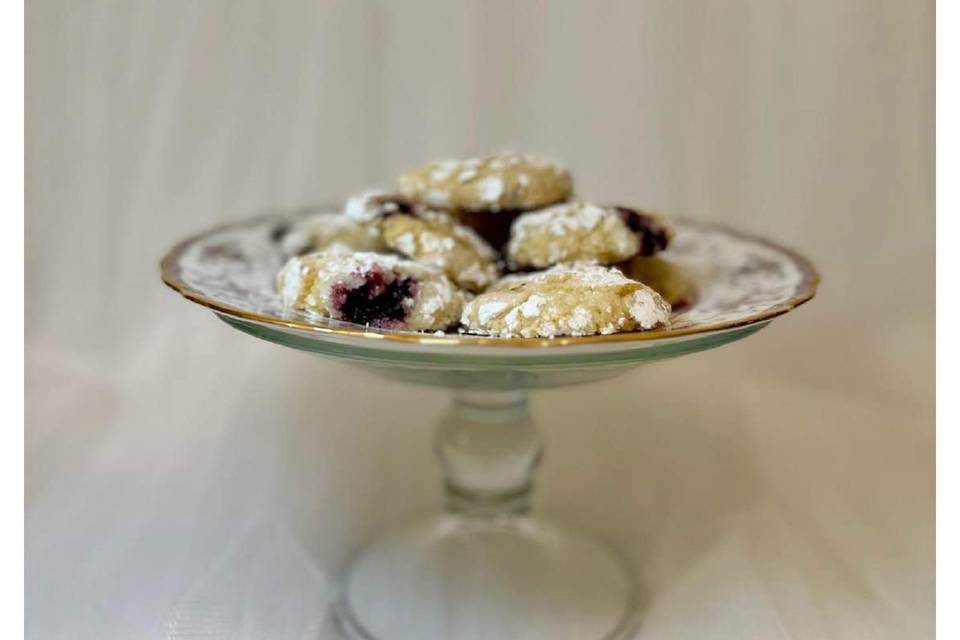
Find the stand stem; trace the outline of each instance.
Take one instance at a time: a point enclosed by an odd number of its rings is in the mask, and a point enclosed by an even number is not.
[[[459,515],[487,518],[524,514],[529,511],[534,470],[542,455],[542,439],[528,413],[526,393],[521,391],[500,392],[455,392],[451,409],[441,422],[436,434],[436,450],[445,474],[446,509]]]
[[[494,638],[533,640],[619,640],[634,637],[636,604],[630,573],[599,543],[529,514],[533,474],[542,453],[542,440],[528,414],[526,394],[510,390],[504,392],[456,392],[451,408],[436,430],[436,450],[445,474],[447,515],[418,521],[381,537],[355,560],[344,577],[335,616],[345,636],[359,640],[472,640]]]

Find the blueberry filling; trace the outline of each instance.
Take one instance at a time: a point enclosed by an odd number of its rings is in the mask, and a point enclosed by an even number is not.
[[[402,325],[409,309],[403,303],[415,295],[417,283],[414,278],[398,278],[393,274],[375,270],[364,274],[365,282],[358,287],[352,288],[345,284],[334,285],[331,296],[333,306],[339,313],[342,319],[354,323],[381,328],[396,328]]]
[[[650,256],[666,248],[670,239],[667,228],[658,221],[656,217],[633,209],[617,206],[616,209],[629,229],[636,233],[640,241],[640,249],[638,255],[643,256]]]

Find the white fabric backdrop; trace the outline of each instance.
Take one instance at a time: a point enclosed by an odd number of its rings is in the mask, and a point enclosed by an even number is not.
[[[182,235],[265,208],[336,199],[427,159],[510,147],[554,154],[574,167],[580,193],[736,225],[803,249],[820,265],[825,280],[817,300],[742,344],[637,370],[609,384],[538,394],[533,405],[549,440],[536,506],[619,544],[643,574],[652,594],[640,638],[927,638],[933,636],[933,1],[867,0],[692,2],[344,2],[221,0],[33,0],[27,3],[26,167],[27,621],[29,638],[311,638],[326,633],[323,609],[332,576],[351,551],[380,526],[436,507],[440,493],[427,439],[447,399],[440,392],[383,384],[365,373],[240,336],[160,285],[156,260]]]

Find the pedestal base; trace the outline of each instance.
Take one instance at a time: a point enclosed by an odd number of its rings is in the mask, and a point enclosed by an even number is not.
[[[514,640],[582,640],[630,638],[635,631],[637,598],[629,573],[602,545],[589,538],[576,535],[540,519],[521,515],[484,519],[445,514],[385,535],[360,555],[344,577],[335,613],[340,629],[346,637],[367,640]]]

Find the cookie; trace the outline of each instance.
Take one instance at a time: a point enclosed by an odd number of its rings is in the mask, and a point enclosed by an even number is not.
[[[512,225],[506,252],[509,264],[515,268],[530,268],[541,269],[560,262],[593,261],[603,264],[614,264],[639,255],[651,255],[667,246],[670,235],[669,228],[658,217],[621,207],[602,207],[581,201],[556,205],[519,216]]]
[[[458,223],[445,213],[434,211],[423,211],[415,215],[395,215],[384,219],[381,224],[382,237],[388,247],[419,262],[439,268],[459,286],[473,292],[481,291],[498,278],[497,256],[493,249],[470,228]]]
[[[696,289],[693,278],[681,268],[667,259],[658,256],[638,256],[616,266],[628,277],[641,282],[657,291],[671,306],[674,311],[687,307],[694,302],[696,295]]]
[[[350,200],[346,214],[360,223],[375,229],[384,246],[420,263],[438,268],[460,287],[476,292],[483,289],[496,280],[499,275],[496,252],[470,228],[459,223],[446,212],[411,206],[400,197],[387,194],[369,193]]]
[[[669,325],[670,306],[660,295],[645,285],[627,278],[618,269],[590,263],[559,264],[546,271],[505,277],[464,306],[460,321],[467,333],[504,337],[549,338],[560,336],[579,336],[651,329]]]
[[[570,174],[566,169],[551,161],[535,157],[516,154],[503,154],[481,158],[433,163],[401,175],[397,180],[397,186],[402,195],[416,202],[440,209],[493,212],[517,209],[524,210],[537,208],[565,200],[572,194],[572,182]]]
[[[371,190],[349,198],[344,209],[344,215],[355,222],[360,224],[369,223],[374,223],[387,216],[398,213],[409,214],[414,213],[414,203],[402,195],[378,190]]]
[[[383,329],[442,330],[456,324],[464,301],[464,294],[439,270],[397,256],[367,252],[351,252],[341,247],[335,247],[325,251],[291,258],[278,274],[278,287],[284,306],[340,320]]]
[[[356,251],[381,252],[387,250],[377,229],[357,222],[344,214],[320,214],[303,222],[294,233],[289,236],[288,242],[295,242],[307,246],[314,251],[321,251],[335,245],[341,245],[349,249]]]
[[[665,218],[657,214],[621,206],[612,207],[622,216],[627,226],[638,236],[639,246],[638,256],[651,256],[667,248],[674,236],[673,228]]]

